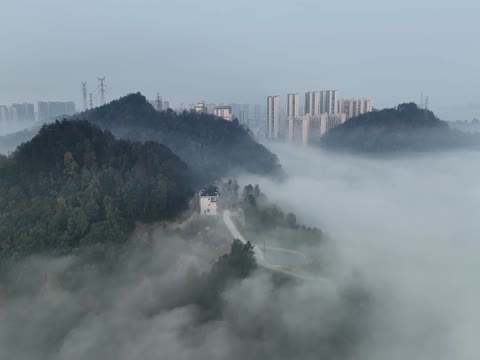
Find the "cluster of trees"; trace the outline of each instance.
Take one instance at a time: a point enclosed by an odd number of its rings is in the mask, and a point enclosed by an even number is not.
[[[40,127],[33,127],[32,129],[28,129],[1,136],[0,137],[0,154],[6,154],[14,150],[18,144],[30,140],[38,131]]]
[[[231,282],[249,277],[257,268],[257,263],[254,254],[253,246],[248,241],[245,245],[239,240],[235,239],[232,244],[230,252],[220,257],[214,264],[209,272],[203,274],[193,281],[190,291],[189,301],[198,306],[203,310],[203,317],[210,319],[220,316],[222,312],[222,294]]]
[[[367,113],[351,119],[326,133],[320,141],[320,145],[328,149],[367,153],[401,152],[438,150],[467,147],[480,147],[480,135],[467,134],[451,129],[447,123],[438,119],[431,111],[419,108],[414,102],[400,105],[396,108]]]
[[[285,213],[277,206],[273,204],[269,204],[266,197],[261,191],[259,185],[254,186],[250,184],[244,187],[241,204],[244,214],[247,227],[252,231],[256,232],[269,231],[277,229],[290,230],[297,233],[294,240],[297,240],[297,244],[292,240],[292,245],[317,245],[327,237],[320,229],[313,227],[308,227],[299,223],[295,214],[291,213]],[[289,236],[294,235],[290,232]],[[300,242],[303,244],[298,244]]]
[[[101,107],[82,113],[80,117],[111,131],[119,137],[137,141],[156,141],[167,146],[184,160],[192,169],[201,183],[210,182],[235,170],[267,175],[281,174],[281,169],[277,157],[253,139],[248,129],[241,125],[236,121],[229,122],[215,116],[188,111],[177,113],[170,109],[162,112],[156,111],[141,93],[126,96]]]
[[[187,208],[192,193],[192,175],[187,165],[165,146],[154,142],[138,143],[125,140],[117,140],[110,132],[101,130],[85,121],[58,121],[50,125],[44,125],[32,140],[21,145],[9,157],[0,157],[0,255],[0,259],[14,259],[28,254],[47,252],[65,253],[84,245],[125,242],[137,221],[151,222],[174,217]]]

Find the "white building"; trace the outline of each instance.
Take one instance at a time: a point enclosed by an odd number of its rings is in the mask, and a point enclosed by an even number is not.
[[[310,121],[309,134],[309,141],[316,141],[320,139],[326,132],[327,131],[328,115],[326,114],[322,114],[314,116],[310,116],[309,123]]]
[[[232,108],[231,106],[218,106],[213,109],[213,114],[218,117],[223,118],[223,119],[228,121],[232,121],[233,117],[233,113]]]
[[[346,114],[347,119],[361,115],[365,113],[372,112],[373,110],[373,105],[371,100],[366,98],[362,98],[358,99],[350,98],[352,99],[344,99],[340,101],[340,111]]]
[[[292,144],[307,146],[309,142],[310,130],[310,122],[311,116],[307,115],[303,116],[292,117],[288,119],[288,142]]]
[[[37,105],[38,117],[40,121],[58,117],[74,115],[75,113],[75,103],[72,101],[67,102],[55,101],[47,101],[49,102],[40,101]]]
[[[312,142],[319,141],[322,136],[329,130],[344,123],[346,120],[345,114],[338,114],[330,115],[323,113],[325,114],[300,116],[288,120],[288,140],[291,144],[306,146]]]
[[[192,108],[198,113],[207,113],[207,109],[208,110],[206,105],[203,101],[198,103]]]
[[[216,186],[211,185],[199,191],[199,197],[200,215],[213,216],[218,214],[218,210],[219,190]]]
[[[305,105],[304,109],[305,115],[316,115],[320,114],[320,92],[318,91],[311,91],[306,93],[305,94]]]
[[[288,94],[287,97],[287,119],[295,118],[298,117],[299,113],[299,95],[297,94]]]
[[[327,131],[340,125],[346,122],[346,115],[344,114],[332,114],[334,115],[329,115],[327,116],[327,120],[326,131]]]
[[[269,96],[267,99],[267,134],[269,139],[279,139],[280,131],[280,96]]]
[[[5,132],[7,131],[8,117],[8,110],[7,106],[0,105],[0,132]]]
[[[340,111],[338,107],[339,95],[338,97],[339,91],[337,90],[323,90],[325,91],[320,91],[319,112],[321,114],[325,113],[329,115],[333,115],[339,113]]]

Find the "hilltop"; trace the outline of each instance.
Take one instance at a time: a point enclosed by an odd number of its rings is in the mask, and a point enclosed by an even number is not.
[[[113,135],[85,121],[58,121],[49,125],[44,125],[33,139],[19,146],[11,156],[0,156],[0,255],[0,259],[11,259],[28,254],[45,252],[66,253],[83,245],[93,245],[124,242],[133,230],[136,221],[149,222],[173,218],[186,209],[192,194],[192,175],[187,165],[165,146],[154,142],[141,143],[115,139]]]
[[[196,113],[192,111],[177,113],[171,110],[157,112],[142,94],[138,93],[128,95],[98,108],[79,114],[78,117],[89,121],[113,132],[116,136],[137,141],[155,141],[164,144],[177,154],[192,168],[199,182],[208,182],[236,171],[247,172],[264,175],[274,175],[282,173],[277,156],[255,141],[248,130],[236,121],[226,121],[212,115]]]
[[[459,132],[450,128],[447,123],[438,119],[431,111],[419,108],[413,103],[399,105],[397,108],[387,109],[369,113],[350,119],[343,124],[327,132],[320,141],[321,146],[328,149],[364,153],[389,153],[398,152],[442,150],[470,147],[478,147],[480,143],[480,137]]]

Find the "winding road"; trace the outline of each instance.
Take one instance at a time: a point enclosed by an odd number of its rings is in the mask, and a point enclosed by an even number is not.
[[[305,280],[319,280],[312,277],[308,277],[303,274],[300,274],[285,268],[284,266],[270,264],[266,261],[265,256],[263,252],[258,245],[257,245],[252,242],[251,241],[257,261],[260,266],[269,270],[281,273],[285,275]],[[223,210],[223,220],[228,229],[234,238],[239,240],[246,245],[247,242],[238,229],[231,218],[231,210]],[[302,257],[306,260],[306,256],[303,254],[297,251],[280,248],[266,248],[271,250],[287,252]]]

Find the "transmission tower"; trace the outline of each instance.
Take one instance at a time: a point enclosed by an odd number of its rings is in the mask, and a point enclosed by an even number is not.
[[[86,110],[88,109],[87,98],[87,82],[83,82],[81,83],[82,87],[83,105],[84,110]]]
[[[98,77],[99,84],[100,100],[100,105],[105,105],[106,84],[106,77]]]
[[[93,95],[91,92],[89,95],[90,107],[90,109],[93,109],[94,108],[93,103]]]
[[[430,97],[426,96],[425,101],[425,110],[429,110],[429,104],[430,100],[429,102],[429,98]]]
[[[157,93],[156,104],[156,110],[158,111],[162,111],[163,109],[163,103],[162,98],[159,93]]]

